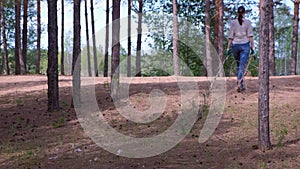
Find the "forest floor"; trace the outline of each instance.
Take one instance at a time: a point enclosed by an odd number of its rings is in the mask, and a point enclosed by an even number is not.
[[[47,76],[0,76],[0,168],[6,169],[15,168],[49,168],[54,169],[62,168],[79,169],[83,168],[98,169],[161,168],[174,168],[178,169],[189,168],[225,168],[229,169],[238,168],[259,168],[263,169],[300,168],[300,76],[271,77],[270,82],[270,134],[273,149],[263,152],[257,148],[258,140],[258,78],[250,77],[246,78],[247,89],[245,93],[237,93],[235,89],[236,85],[235,78],[231,77],[227,78],[227,89],[225,109],[218,127],[209,140],[201,144],[198,141],[199,134],[203,125],[205,118],[198,120],[194,125],[192,129],[180,143],[170,150],[156,156],[147,158],[130,158],[118,156],[103,149],[93,142],[84,131],[77,117],[75,110],[70,108],[71,98],[71,76],[59,76],[59,102],[62,110],[55,112],[47,112]],[[167,93],[167,104],[162,115],[154,122],[147,124],[137,124],[127,120],[119,114],[110,98],[108,87],[108,79],[99,77],[96,81],[96,97],[101,111],[110,125],[121,133],[135,135],[139,137],[150,137],[165,130],[175,121],[180,104],[180,90],[172,77],[134,78],[130,86],[130,97],[131,105],[137,109],[142,110],[149,108],[150,104],[148,97],[152,89],[160,89]],[[206,77],[196,77],[197,83],[200,89],[200,94],[210,85]]]

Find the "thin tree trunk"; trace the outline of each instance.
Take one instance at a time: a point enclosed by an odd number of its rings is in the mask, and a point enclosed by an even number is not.
[[[295,75],[296,73],[297,54],[298,48],[297,49],[298,45],[297,47],[298,39],[298,33],[299,17],[299,3],[300,2],[296,1],[294,3],[294,20],[293,31],[292,48],[292,52],[291,69],[291,75]]]
[[[214,27],[214,47],[217,52],[219,52],[218,48],[219,46],[219,36],[218,38],[219,34],[219,9],[220,1],[222,0],[215,0],[216,13],[214,17],[215,24]]]
[[[2,61],[0,58],[0,75],[2,75],[3,71],[4,63],[4,59],[5,61],[4,55],[2,55]],[[1,35],[0,37],[0,43],[1,41]],[[0,14],[0,18],[1,20],[1,16]],[[1,28],[0,31],[1,33]],[[1,44],[0,46],[1,48]]]
[[[175,76],[179,76],[180,74],[180,65],[179,60],[178,43],[178,22],[177,13],[178,15],[177,8],[177,0],[173,0],[173,58],[174,70],[174,74]]]
[[[64,50],[64,0],[61,0],[62,8],[61,15],[62,19],[61,22],[61,75],[65,75],[64,62],[64,53],[65,55]]]
[[[1,8],[0,6],[1,14],[1,20],[2,28],[3,44],[3,55],[4,59],[3,63],[4,62],[6,74],[9,75],[10,73],[8,58],[7,44],[6,33],[5,21],[4,8],[4,0],[1,0],[1,6],[0,4]],[[2,68],[1,71],[2,73]]]
[[[75,107],[80,106],[77,104],[80,104],[80,82],[81,62],[81,45],[80,40],[81,33],[80,35],[81,30],[80,19],[80,1],[82,0],[74,0],[74,9],[73,20],[74,24],[73,26],[74,32],[73,30],[74,35],[73,48],[73,52],[72,71],[73,78],[72,82],[73,86],[72,87],[73,93],[73,97],[71,107]]]
[[[139,2],[138,0],[139,4],[138,21],[138,31],[137,44],[136,61],[136,76],[140,77],[141,75],[141,46],[142,40],[141,42],[142,36],[142,16],[143,4],[143,0],[139,0]]]
[[[130,77],[131,75],[131,0],[128,0],[128,49],[127,64],[127,76]]]
[[[104,66],[104,77],[108,77],[108,56],[109,40],[109,0],[106,0],[106,32],[105,47],[105,51]]]
[[[21,11],[21,4],[20,0],[15,0],[15,25],[16,23],[15,30],[15,73],[16,75],[20,75],[21,73],[21,67],[20,62],[21,48],[20,29]]]
[[[87,4],[87,0],[85,0],[85,13],[86,29],[86,34],[87,50],[87,55],[88,71],[88,75],[91,76],[92,76],[91,68],[90,55],[90,51],[89,38],[89,34],[88,19]]]
[[[260,27],[259,34],[260,38],[259,43],[260,50],[259,65],[259,87],[258,110],[258,130],[259,148],[263,151],[267,150],[271,148],[270,136],[269,121],[269,47],[270,43],[269,34],[269,23],[265,22],[270,20],[271,5],[271,0],[260,0]]]
[[[212,76],[212,64],[211,51],[210,30],[211,32],[210,19],[210,0],[206,0],[205,3],[205,40],[205,48],[206,58],[205,56],[206,62],[206,69],[203,70],[206,70],[206,75],[211,76]]]
[[[40,72],[40,58],[41,52],[40,52],[41,36],[41,4],[40,0],[37,0],[37,46],[36,61],[36,74],[39,74]]]
[[[95,32],[94,17],[94,13],[93,0],[90,0],[91,6],[91,18],[92,28],[92,32],[93,48],[94,64],[94,66],[95,76],[98,77],[98,68],[97,53],[96,41],[95,36]]]
[[[219,11],[218,14],[219,12],[218,19],[218,50],[219,58],[222,62],[223,61],[224,51],[224,24],[223,20],[224,14],[224,5],[223,0],[219,0],[218,11]]]
[[[23,24],[22,41],[22,48],[21,63],[20,61],[21,65],[21,74],[26,74],[27,68],[27,38],[27,34],[28,30],[27,26],[28,12],[28,0],[24,0],[23,3],[24,10],[23,17]]]
[[[57,17],[57,1],[49,0],[48,1],[48,52],[48,67],[47,71],[48,83],[48,111],[54,111],[59,110],[59,97],[58,76],[58,38]]]
[[[275,66],[275,46],[274,31],[275,33],[274,24],[274,3],[272,0],[271,5],[271,7],[272,9],[270,13],[270,17],[269,28],[270,31],[269,32],[270,43],[269,56],[270,72],[270,76],[274,76],[276,74],[275,69],[276,71]]]
[[[120,69],[118,68],[120,61],[120,40],[119,42],[120,36],[120,0],[114,0],[113,3],[113,8],[112,17],[113,21],[112,28],[112,50],[111,77],[112,96],[117,99],[119,98],[119,77]]]

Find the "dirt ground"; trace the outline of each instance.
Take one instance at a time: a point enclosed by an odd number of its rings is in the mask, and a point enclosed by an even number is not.
[[[253,77],[246,77],[247,90],[244,94],[235,92],[236,82],[234,77],[227,78],[227,91],[225,109],[217,129],[207,142],[201,144],[197,141],[205,118],[198,120],[187,136],[171,150],[153,157],[136,159],[123,157],[110,153],[95,144],[85,133],[78,120],[74,109],[70,108],[71,98],[71,76],[60,76],[60,111],[54,112],[47,112],[47,76],[0,76],[0,168],[6,169],[15,168],[52,168],[76,169],[87,168],[92,169],[173,168],[177,169],[192,168],[214,168],[218,169],[249,168],[274,169],[289,168],[296,169],[300,167],[300,76],[272,77],[270,81],[270,131],[273,148],[269,151],[263,152],[257,149],[258,139],[257,121],[258,107],[258,79]],[[108,87],[108,79],[99,77],[96,81],[96,98],[101,111],[110,125],[121,133],[143,137],[153,136],[166,130],[176,119],[179,107],[180,93],[178,87],[171,77],[134,78],[130,87],[130,100],[133,107],[140,110],[144,110],[150,107],[148,97],[152,89],[160,89],[167,93],[168,102],[163,114],[154,122],[147,124],[137,124],[127,120],[119,115],[110,97]],[[208,88],[210,84],[206,78],[200,76],[196,81],[200,89],[200,94]]]

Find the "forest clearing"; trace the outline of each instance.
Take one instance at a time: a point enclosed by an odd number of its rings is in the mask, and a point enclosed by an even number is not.
[[[74,109],[70,109],[71,97],[71,76],[59,76],[59,82],[60,102],[61,110],[54,112],[47,112],[47,77],[39,75],[30,75],[26,76],[0,76],[0,168],[70,168],[74,169],[89,168],[189,168],[279,168],[300,168],[300,126],[300,107],[299,103],[300,97],[300,76],[270,77],[270,135],[273,149],[265,152],[260,151],[257,146],[258,142],[257,132],[258,114],[258,77],[246,77],[247,89],[245,93],[237,93],[235,89],[236,83],[236,77],[227,77],[227,89],[225,109],[221,120],[216,130],[207,142],[200,144],[198,139],[205,117],[197,121],[187,136],[177,145],[172,149],[155,157],[137,159],[121,157],[108,152],[98,146],[87,136],[79,123]],[[108,99],[110,94],[105,85],[109,79],[102,77],[97,77],[96,88],[96,95],[99,107],[111,126],[120,132],[146,137],[162,132],[173,123],[177,116],[176,112],[179,96],[177,86],[169,83],[173,77],[140,77],[130,85],[130,101],[138,109],[146,108],[149,103],[147,98],[151,89],[158,87],[162,90],[170,91],[166,96],[171,99],[170,106],[166,107],[164,114],[154,122],[147,124],[138,124],[125,120],[116,110],[113,103]],[[206,77],[196,77],[200,89],[207,89],[209,84]]]
[[[7,169],[57,169],[142,169],[191,169],[195,168],[238,169],[256,168],[265,169],[300,168],[300,99],[299,8],[300,0],[247,0],[243,1],[203,0],[119,0],[107,1],[91,0],[57,1],[53,0],[43,1],[20,0],[10,1],[0,0],[0,168]]]

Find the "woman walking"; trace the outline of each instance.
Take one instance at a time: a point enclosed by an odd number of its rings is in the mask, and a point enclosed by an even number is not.
[[[251,23],[250,21],[244,18],[246,13],[245,8],[241,5],[238,9],[238,18],[232,21],[228,38],[229,38],[228,41],[227,54],[231,52],[232,50],[232,53],[237,63],[237,90],[238,92],[242,92],[246,90],[244,83],[243,77],[246,70],[245,70],[249,57],[250,51],[251,49],[251,54],[254,54],[254,49],[255,49],[253,37],[253,33]]]

